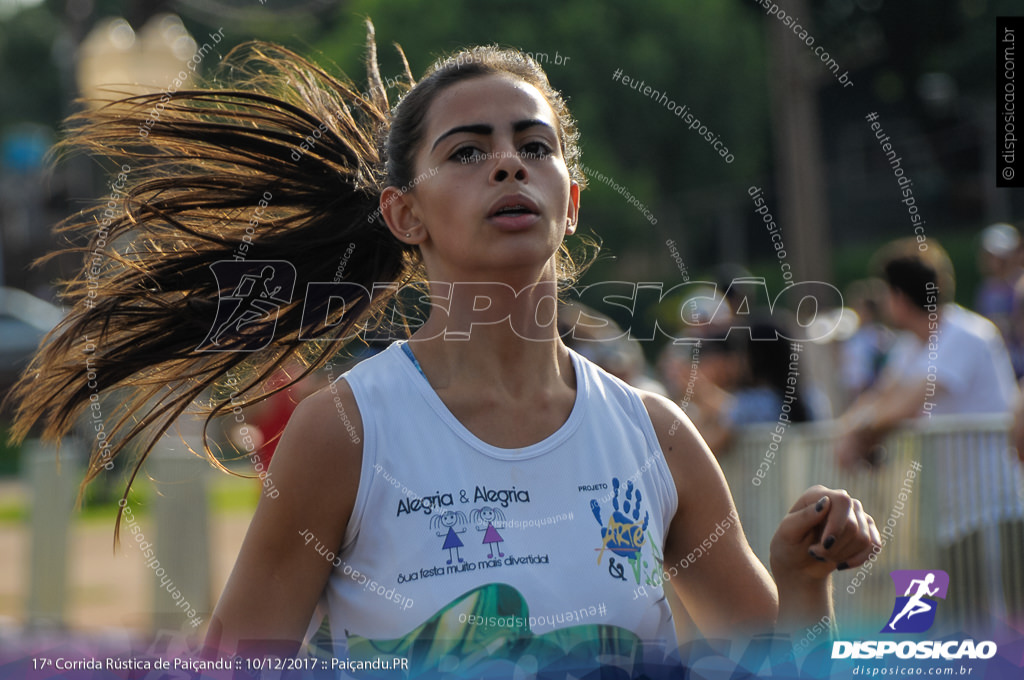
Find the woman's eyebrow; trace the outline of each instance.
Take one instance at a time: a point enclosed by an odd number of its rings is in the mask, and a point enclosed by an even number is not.
[[[519,121],[513,124],[513,132],[520,132],[532,127],[539,126],[545,127],[554,132],[554,130],[550,124],[540,119],[528,119]]]
[[[446,138],[452,135],[464,132],[481,135],[489,135],[493,133],[493,126],[486,124],[474,124],[461,126],[450,129],[439,137],[438,137],[431,148],[431,152],[436,148],[438,144]]]
[[[482,135],[489,135],[493,133],[494,127],[488,124],[471,124],[452,128],[437,138],[431,148],[431,152],[446,138],[452,135],[465,132],[467,133]],[[539,119],[526,119],[513,123],[513,131],[517,133],[535,126],[542,126],[547,128],[553,130],[552,126],[548,123]]]

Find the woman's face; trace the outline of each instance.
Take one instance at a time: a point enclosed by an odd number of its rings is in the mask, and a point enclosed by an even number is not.
[[[444,89],[433,101],[426,116],[422,140],[414,158],[417,185],[394,203],[399,209],[390,212],[389,224],[401,239],[408,232],[419,245],[431,280],[506,280],[502,272],[519,271],[533,276],[549,267],[553,273],[554,255],[566,234],[574,229],[578,208],[578,187],[571,181],[560,149],[557,118],[542,94],[535,87],[510,76],[494,75],[471,78]]]

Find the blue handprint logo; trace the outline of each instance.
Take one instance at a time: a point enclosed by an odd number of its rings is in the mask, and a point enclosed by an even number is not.
[[[617,477],[612,479],[613,493],[612,502],[613,510],[606,527],[602,520],[600,504],[596,499],[591,500],[591,509],[599,525],[601,524],[602,546],[599,550],[598,564],[600,564],[605,548],[617,555],[635,562],[645,541],[645,534],[649,521],[649,513],[645,511],[642,524],[640,520],[642,497],[639,489],[634,489],[633,482],[628,481],[620,512],[619,494],[622,487]]]

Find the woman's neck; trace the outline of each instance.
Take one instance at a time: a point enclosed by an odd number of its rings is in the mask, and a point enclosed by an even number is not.
[[[523,396],[550,388],[558,381],[574,388],[575,382],[568,350],[557,334],[557,284],[553,281],[543,281],[516,290],[507,283],[461,281],[454,284],[433,284],[431,292],[434,305],[427,321],[411,338],[411,347],[419,360],[428,379],[435,388],[442,389],[453,383],[494,386],[511,396]]]

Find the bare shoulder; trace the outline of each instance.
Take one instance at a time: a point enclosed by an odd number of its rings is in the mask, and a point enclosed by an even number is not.
[[[732,504],[732,498],[718,462],[712,452],[688,417],[679,406],[666,397],[643,391],[638,391],[651,420],[665,459],[673,478],[679,499],[679,512],[685,512],[695,504],[727,510]]]
[[[651,420],[664,454],[669,464],[685,462],[711,453],[689,418],[679,406],[664,396],[642,390],[637,390]]]
[[[284,431],[270,469],[271,474],[297,492],[297,497],[307,493],[311,497],[331,496],[337,500],[353,500],[357,489],[362,460],[363,429],[361,416],[350,387],[344,380],[338,380],[306,398],[297,406]]]
[[[345,381],[338,381],[301,401],[291,416],[272,459],[257,508],[233,570],[211,620],[208,644],[230,650],[243,640],[301,640],[317,602],[334,565],[308,544],[314,539],[324,546],[341,546],[352,513],[358,489],[362,459],[362,422],[352,393]]]
[[[744,536],[727,482],[715,457],[683,411],[675,403],[661,396],[641,392],[641,398],[649,414],[674,480],[678,497],[678,505],[665,540],[664,553],[664,569],[691,617],[707,638],[728,638],[744,631],[758,631],[771,627],[777,616],[778,608],[774,585],[765,569],[753,554]]]
[[[344,379],[338,379],[302,400],[297,407],[289,423],[289,428],[300,430],[296,434],[337,442],[338,434],[344,435],[341,439],[358,445],[363,437],[361,416],[352,389]]]

